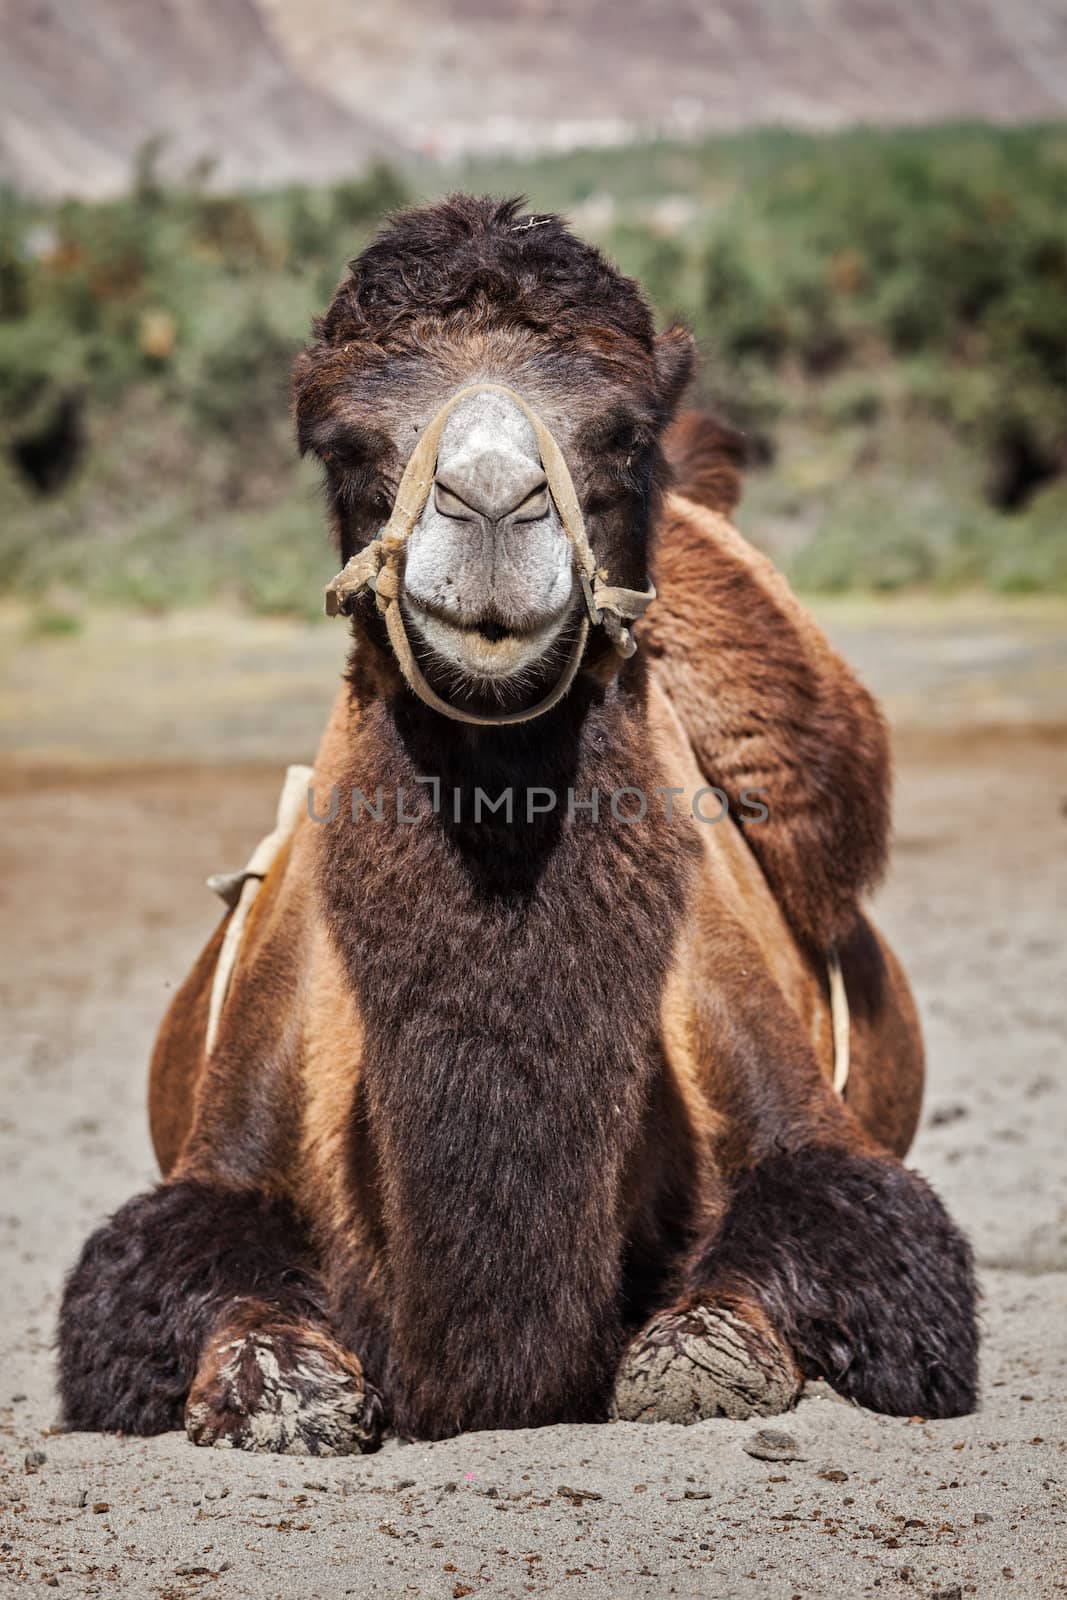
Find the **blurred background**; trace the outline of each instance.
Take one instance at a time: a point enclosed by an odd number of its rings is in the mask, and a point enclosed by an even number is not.
[[[1067,11],[1060,0],[937,0],[931,4],[837,0],[625,0],[400,0],[388,10],[354,0],[92,0],[74,9],[53,0],[3,0],[4,60],[0,76],[0,565],[4,590],[33,606],[40,628],[78,627],[85,604],[150,612],[220,604],[259,614],[316,615],[329,556],[318,530],[314,469],[296,462],[287,417],[288,362],[344,268],[388,209],[458,187],[528,195],[533,207],[559,209],[644,284],[662,318],[685,317],[705,353],[696,396],[746,432],[751,466],[742,524],[807,591],[1067,592],[1067,100]]]

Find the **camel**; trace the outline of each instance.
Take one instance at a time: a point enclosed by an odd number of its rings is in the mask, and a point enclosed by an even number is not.
[[[163,1179],[93,1233],[67,1281],[59,1325],[59,1385],[68,1426],[146,1434],[184,1426],[194,1443],[319,1455],[374,1449],[386,1428],[412,1438],[577,1421],[677,1421],[780,1413],[817,1377],[854,1402],[888,1413],[943,1418],[974,1407],[977,1376],[976,1295],[970,1247],[925,1180],[903,1163],[919,1117],[924,1067],[917,1014],[901,966],[861,906],[885,865],[891,781],[887,732],[877,707],[772,566],[729,523],[739,484],[736,439],[709,419],[677,411],[695,363],[692,335],[679,325],[657,334],[642,292],[556,217],[526,214],[517,203],[460,196],[396,215],[352,265],[294,368],[293,406],[300,449],[318,456],[343,568],[327,595],[352,628],[350,660],[301,803],[259,863],[235,881],[229,910],[168,1010],[151,1062],[150,1124]]]

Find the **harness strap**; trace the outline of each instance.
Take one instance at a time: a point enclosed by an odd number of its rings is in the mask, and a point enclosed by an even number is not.
[[[210,996],[205,1051],[209,1056],[215,1044],[224,1004],[240,952],[247,919],[266,874],[294,830],[313,779],[313,768],[302,765],[289,766],[278,804],[275,829],[257,845],[244,869],[237,872],[216,874],[208,878],[208,886],[223,899],[232,912],[217,959]],[[834,1063],[832,1084],[837,1095],[844,1096],[850,1069],[850,1013],[846,987],[838,951],[832,946],[826,957],[829,988]]]
[[[269,869],[294,830],[313,779],[313,768],[302,765],[289,766],[279,800],[274,830],[257,845],[245,868],[237,872],[215,874],[208,878],[208,886],[223,899],[232,912],[217,959],[209,1001],[205,1054],[210,1055],[216,1041],[224,1003],[237,965],[248,916]],[[833,1087],[838,1096],[844,1096],[850,1070],[850,1013],[844,978],[836,946],[830,948],[827,960],[834,1060]],[[445,715],[451,715],[451,708],[445,707]]]
[[[481,715],[461,710],[447,702],[433,690],[420,667],[407,635],[400,605],[392,602],[384,610],[385,623],[393,650],[405,679],[421,700],[433,710],[452,720],[482,726],[503,726],[531,721],[541,716],[563,699],[571,687],[579,669],[589,634],[589,621],[583,617],[561,677],[544,697],[531,708],[492,715]]]
[[[378,536],[351,558],[324,591],[327,616],[345,615],[351,601],[367,587],[374,591],[399,667],[412,690],[432,709],[452,719],[482,726],[501,726],[534,720],[566,696],[580,667],[591,626],[603,626],[617,652],[625,658],[637,649],[632,630],[625,624],[642,616],[656,596],[654,584],[642,592],[608,584],[606,571],[598,568],[587,537],[580,503],[562,451],[548,428],[517,392],[502,384],[485,383],[468,386],[450,398],[438,411],[419,438],[402,475],[390,517]],[[551,494],[572,551],[572,557],[586,601],[586,611],[562,674],[552,690],[530,710],[481,716],[452,706],[433,691],[420,667],[406,631],[401,600],[401,560],[406,543],[427,502],[434,478],[441,436],[451,411],[466,397],[482,392],[502,393],[519,405],[533,427]]]
[[[237,962],[248,916],[268,871],[296,827],[313,777],[313,769],[305,765],[291,765],[287,769],[277,808],[275,827],[256,847],[244,868],[237,872],[215,874],[207,879],[208,886],[224,900],[231,912],[215,966],[210,994],[204,1054],[210,1055],[216,1041],[224,1003]]]
[[[837,949],[832,946],[828,952],[827,959],[834,1059],[833,1087],[840,1097],[844,1095],[850,1071],[850,1013],[845,982]]]

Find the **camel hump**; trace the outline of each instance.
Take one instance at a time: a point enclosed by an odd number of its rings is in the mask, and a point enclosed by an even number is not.
[[[706,412],[686,411],[678,416],[666,432],[664,449],[671,473],[671,488],[679,494],[723,515],[729,515],[735,508],[741,496],[743,469],[746,463],[746,446],[744,436]]]

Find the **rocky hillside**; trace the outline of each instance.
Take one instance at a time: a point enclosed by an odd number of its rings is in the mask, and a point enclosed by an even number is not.
[[[0,178],[25,192],[55,197],[68,193],[97,198],[126,188],[139,151],[158,140],[161,171],[170,177],[209,167],[219,187],[339,177],[363,165],[371,155],[397,153],[387,129],[340,105],[320,87],[305,81],[267,27],[254,0],[79,0],[0,0]]]
[[[899,124],[973,117],[1002,123],[1059,118],[1067,112],[1067,6],[1054,0],[715,0],[389,0],[185,0],[79,0],[0,0],[0,177],[28,193],[102,195],[123,187],[139,148],[159,138],[162,170],[173,175],[210,162],[219,186],[328,180],[363,166],[372,155],[431,156],[611,144],[659,131],[673,136],[773,122],[829,129],[855,122]]]
[[[308,77],[351,108],[368,108],[400,140],[430,155],[613,143],[657,131],[674,136],[777,122],[816,130],[861,122],[893,125],[970,118],[1006,123],[1060,117],[1067,109],[1067,6],[1056,0],[650,0],[390,0],[388,31],[381,29],[378,7],[359,0],[259,0],[283,49]]]

